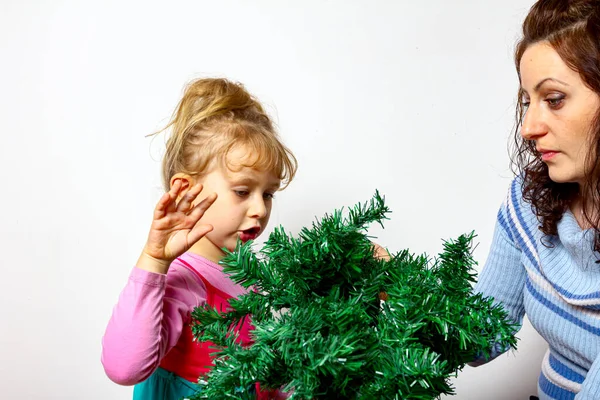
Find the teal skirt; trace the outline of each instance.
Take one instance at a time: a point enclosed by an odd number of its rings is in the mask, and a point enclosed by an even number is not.
[[[193,395],[199,391],[199,386],[180,377],[162,368],[158,368],[148,379],[134,386],[133,396],[133,400],[181,400]]]

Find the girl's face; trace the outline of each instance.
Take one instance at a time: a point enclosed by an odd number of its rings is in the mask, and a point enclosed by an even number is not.
[[[224,255],[222,248],[226,248],[231,251],[235,249],[239,237],[243,242],[256,239],[264,230],[268,223],[271,211],[273,196],[280,186],[280,180],[272,171],[263,171],[243,166],[248,160],[249,155],[244,148],[233,148],[228,154],[226,162],[216,166],[199,180],[204,185],[203,192],[209,194],[215,192],[218,196],[213,205],[209,208],[201,219],[201,223],[213,225],[214,229],[191,248],[191,250],[217,263]]]
[[[555,182],[562,183],[567,182],[582,183],[586,172],[585,161],[589,151],[593,120],[600,106],[600,97],[585,85],[577,72],[568,67],[551,45],[546,42],[541,42],[532,45],[525,51],[520,62],[520,73],[523,102],[526,110],[521,129],[521,134],[524,139],[534,141],[540,158],[548,165],[550,178]]]

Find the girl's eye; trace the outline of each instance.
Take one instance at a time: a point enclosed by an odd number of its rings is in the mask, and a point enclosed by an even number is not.
[[[234,190],[235,194],[240,197],[245,197],[249,195],[249,192],[246,190]]]
[[[274,198],[274,193],[265,193],[263,196],[264,199],[268,199],[270,200]]]

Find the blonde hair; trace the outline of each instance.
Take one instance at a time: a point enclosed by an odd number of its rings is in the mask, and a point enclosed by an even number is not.
[[[245,160],[252,160],[249,165],[244,166],[273,172],[282,182],[281,190],[290,183],[297,171],[297,161],[293,154],[281,141],[270,118],[261,105],[241,84],[220,78],[205,78],[191,81],[185,89],[184,94],[167,126],[161,132],[171,128],[162,165],[163,182],[166,190],[169,190],[171,177],[177,173],[183,173],[193,176],[201,176],[209,171],[215,161],[225,163],[229,151],[238,146],[245,147],[249,156]]]

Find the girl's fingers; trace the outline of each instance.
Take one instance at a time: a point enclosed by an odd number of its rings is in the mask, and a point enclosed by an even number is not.
[[[199,220],[200,220],[208,208],[214,203],[217,198],[217,193],[213,193],[206,197],[194,207],[189,214],[189,216],[195,224]]]
[[[169,210],[170,206],[173,204],[173,200],[177,198],[177,193],[181,187],[181,183],[180,180],[176,180],[168,192],[164,193],[158,202],[155,208],[154,213],[154,219],[156,220],[164,217]]]
[[[169,193],[164,193],[160,199],[159,200],[155,208],[153,217],[155,221],[156,220],[160,219],[165,216],[165,211],[167,207],[170,197],[169,198]]]
[[[213,230],[213,226],[208,224],[202,224],[198,223],[189,231],[187,238],[187,242],[190,247],[198,241],[208,233]]]
[[[181,199],[177,207],[177,211],[187,213],[190,209],[194,201],[198,195],[202,190],[202,184],[198,183],[188,190],[181,194]]]
[[[168,193],[169,197],[170,197],[170,201],[166,209],[166,213],[172,212],[176,210],[176,201],[179,195],[179,194],[183,187],[183,183],[180,179],[176,179],[170,189]]]

